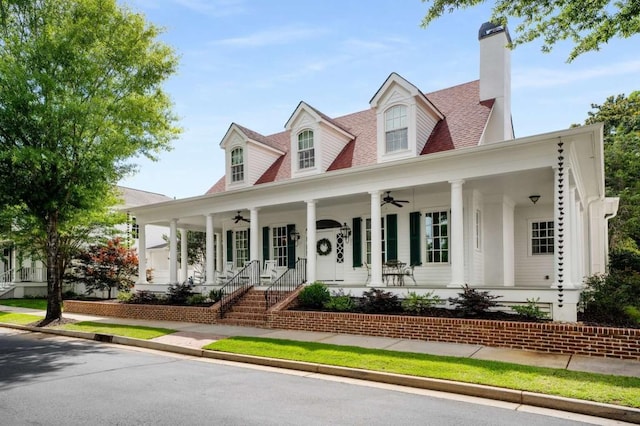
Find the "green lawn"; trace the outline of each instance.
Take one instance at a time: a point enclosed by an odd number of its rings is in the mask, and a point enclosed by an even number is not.
[[[442,379],[500,387],[640,408],[640,378],[604,375],[548,368],[526,366],[501,362],[410,353],[306,342],[249,337],[236,337],[213,342],[203,348],[212,350],[356,368],[370,370]]]
[[[87,332],[121,336],[147,340],[176,332],[175,330],[141,326],[100,323],[87,321],[85,322],[81,322],[62,325],[56,328],[68,330],[82,331]]]
[[[26,298],[28,299],[0,299],[0,305],[4,305],[8,306],[34,309],[45,310],[47,309],[47,300],[43,298],[41,300],[40,298],[36,299]]]
[[[23,325],[29,324],[43,319],[44,317],[30,314],[16,313],[0,312],[0,323],[16,324]]]

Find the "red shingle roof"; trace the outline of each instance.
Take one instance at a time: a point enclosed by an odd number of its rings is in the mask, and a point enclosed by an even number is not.
[[[445,117],[437,123],[421,153],[423,155],[465,147],[476,146],[479,142],[494,103],[493,100],[479,102],[479,80],[470,82],[435,92],[424,94]],[[370,109],[332,119],[314,109],[319,114],[333,124],[355,136],[344,148],[329,167],[328,171],[373,164],[377,162],[377,121],[375,109]],[[250,138],[285,152],[258,180],[256,184],[286,180],[291,178],[291,156],[287,155],[290,147],[290,132],[287,131],[268,136],[264,136],[240,126],[243,132]],[[206,194],[223,192],[225,188],[224,176]]]

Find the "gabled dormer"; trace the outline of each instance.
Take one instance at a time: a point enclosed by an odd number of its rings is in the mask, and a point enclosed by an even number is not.
[[[370,101],[371,107],[376,111],[377,121],[377,162],[384,162],[414,157],[419,155],[438,121],[444,119],[443,115],[418,88],[396,73],[392,73]]]
[[[280,157],[285,153],[273,145],[267,138],[260,134],[237,124],[233,122],[219,145],[225,150],[225,162],[226,190],[230,190],[242,188],[254,185],[266,170]]]
[[[317,174],[327,171],[332,163],[348,142],[354,139],[354,135],[330,118],[304,102],[301,101],[285,125],[290,134],[291,177],[298,177]]]

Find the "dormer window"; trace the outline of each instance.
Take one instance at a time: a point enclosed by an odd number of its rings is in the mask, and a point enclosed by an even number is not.
[[[231,182],[240,182],[244,181],[244,156],[242,148],[234,148],[231,153]]]
[[[407,116],[407,107],[403,105],[398,105],[388,109],[385,113],[385,115],[386,152],[388,153],[408,149]]]
[[[315,164],[314,133],[310,130],[305,130],[298,135],[298,154],[299,168],[300,170],[304,169],[313,168]]]

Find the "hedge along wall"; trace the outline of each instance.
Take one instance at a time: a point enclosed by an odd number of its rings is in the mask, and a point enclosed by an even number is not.
[[[168,321],[214,324],[218,321],[218,304],[208,307],[173,306],[161,305],[126,304],[122,303],[104,302],[90,302],[70,300],[64,300],[64,312],[123,318],[128,318],[145,320]]]
[[[640,360],[640,329],[631,329],[587,326],[576,324],[548,323],[535,323],[408,316],[298,311],[290,311],[273,309],[268,316],[268,326],[272,328],[365,335],[444,342],[471,344],[564,354],[573,354]]]

